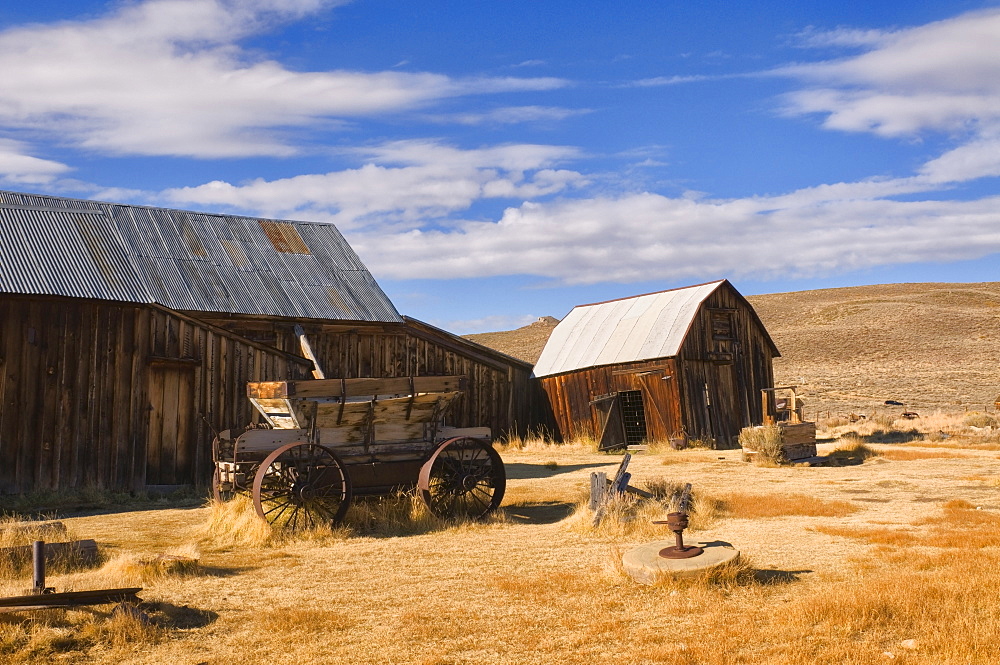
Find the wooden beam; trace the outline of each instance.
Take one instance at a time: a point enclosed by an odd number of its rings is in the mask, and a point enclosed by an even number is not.
[[[308,339],[302,326],[298,324],[294,324],[294,331],[297,337],[304,357],[312,361],[314,368],[312,374],[315,379],[324,379],[326,378],[318,359],[314,353]]]

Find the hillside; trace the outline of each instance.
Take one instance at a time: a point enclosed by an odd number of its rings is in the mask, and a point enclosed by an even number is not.
[[[528,325],[514,330],[464,335],[465,338],[488,347],[533,364],[536,362],[546,342],[552,331],[559,322],[555,317],[545,316]]]
[[[888,399],[904,402],[911,411],[955,410],[991,408],[1000,390],[1000,282],[967,284],[893,284],[765,295],[749,297],[783,355],[775,363],[776,382],[802,384],[818,409],[870,412]]]
[[[1000,282],[963,284],[922,283],[867,286],[762,295],[749,297],[783,356],[774,362],[777,385],[801,385],[807,400],[807,415],[901,410],[882,404],[888,399],[904,402],[908,411],[993,410],[993,402],[1000,393]],[[470,335],[468,339],[534,363],[557,321],[551,317],[545,317],[518,330]]]

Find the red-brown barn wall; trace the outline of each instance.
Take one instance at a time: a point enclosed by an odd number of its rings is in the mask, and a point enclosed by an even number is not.
[[[680,435],[683,428],[674,359],[657,360],[597,367],[544,378],[538,380],[551,405],[559,437],[564,440],[580,437],[597,437],[603,424],[599,414],[589,403],[599,396],[624,391],[642,391],[649,439],[664,440]]]
[[[79,299],[4,295],[0,297],[0,493],[19,493],[39,489],[69,489],[87,487],[135,490],[151,485],[206,485],[210,478],[210,444],[213,434],[202,415],[217,428],[249,422],[252,408],[245,396],[245,382],[303,377],[304,363],[160,307]]]
[[[557,438],[564,440],[580,436],[597,436],[601,427],[600,416],[590,403],[596,397],[618,391],[642,390],[649,439],[663,441],[677,437],[714,442],[721,447],[735,445],[741,427],[762,423],[759,390],[773,386],[772,360],[778,353],[750,304],[729,283],[724,283],[705,300],[691,324],[677,357],[599,367],[593,367],[537,379],[551,412],[550,418]],[[732,339],[725,339],[713,329],[713,317],[731,316]]]
[[[683,417],[689,438],[715,441],[721,446],[736,446],[739,431],[744,427],[762,423],[760,390],[773,387],[772,360],[778,353],[751,305],[731,286],[724,284],[703,303],[681,347],[679,356]],[[733,338],[730,342],[713,333],[711,317],[731,314]]]

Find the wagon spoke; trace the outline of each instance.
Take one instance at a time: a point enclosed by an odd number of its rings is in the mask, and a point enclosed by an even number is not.
[[[255,477],[253,495],[255,507],[259,516],[275,526],[284,526],[290,529],[313,528],[322,522],[334,525],[340,521],[346,513],[351,497],[351,487],[345,466],[331,450],[321,445],[303,442],[294,442],[281,447],[271,453],[261,465],[261,469]],[[269,507],[275,500],[282,500],[280,506],[265,508],[266,503]],[[265,471],[275,464],[276,472]]]
[[[445,442],[434,452],[422,468],[418,486],[421,497],[433,513],[441,517],[467,517],[478,519],[497,509],[502,499],[505,487],[505,474],[501,458],[489,444],[472,438],[462,438]]]

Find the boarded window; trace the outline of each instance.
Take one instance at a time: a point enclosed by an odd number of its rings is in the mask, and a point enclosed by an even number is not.
[[[734,347],[736,340],[734,320],[734,312],[726,309],[714,309],[709,312],[710,319],[709,332],[709,360],[719,364],[728,364],[733,362],[734,356]]]

